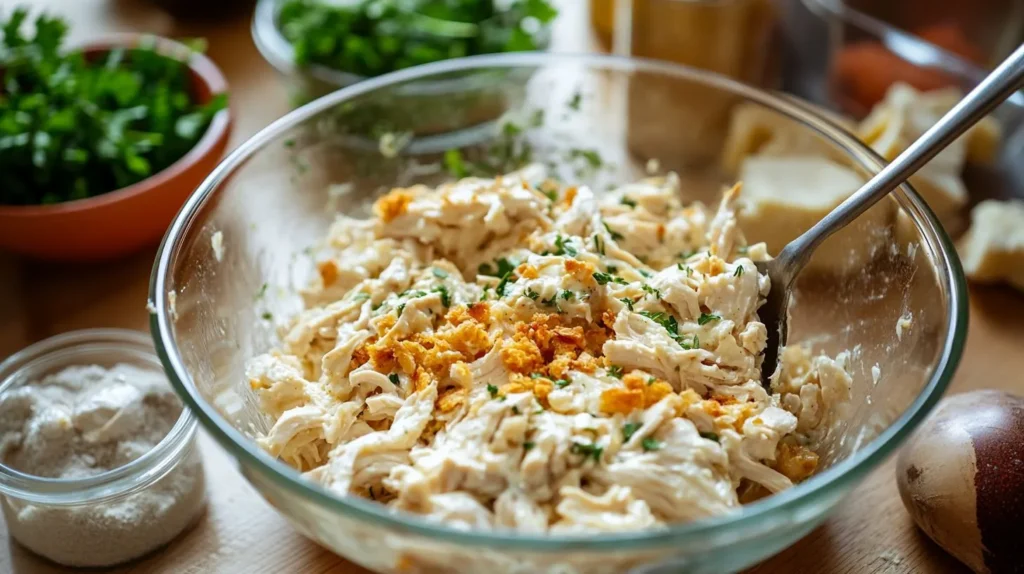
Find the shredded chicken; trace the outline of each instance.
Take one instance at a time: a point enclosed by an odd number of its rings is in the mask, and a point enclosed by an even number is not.
[[[273,426],[259,441],[266,450],[340,495],[359,495],[463,529],[505,529],[536,533],[638,530],[730,512],[752,486],[777,493],[814,472],[818,458],[808,446],[850,395],[845,355],[833,360],[794,346],[783,356],[783,372],[771,390],[762,387],[758,373],[767,331],[756,315],[771,285],[753,263],[768,258],[764,244],[748,245],[737,227],[735,209],[741,186],[727,190],[718,209],[682,204],[675,176],[643,180],[599,196],[585,187],[567,187],[526,171],[494,179],[470,178],[436,188],[395,189],[377,201],[371,221],[340,217],[330,231],[316,281],[303,293],[308,307],[286,329],[279,349],[251,360],[247,376]]]

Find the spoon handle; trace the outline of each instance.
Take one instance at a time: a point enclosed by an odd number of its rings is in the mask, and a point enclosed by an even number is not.
[[[818,245],[836,231],[854,220],[882,198],[905,181],[963,133],[1024,85],[1024,44],[1022,44],[975,88],[920,137],[858,190],[807,231],[784,248],[777,258],[789,263],[804,263]]]

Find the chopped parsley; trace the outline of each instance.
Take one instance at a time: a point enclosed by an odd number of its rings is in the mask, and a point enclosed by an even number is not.
[[[553,254],[556,255],[568,255],[574,258],[578,253],[577,249],[569,242],[571,241],[566,239],[560,234],[556,236],[555,245],[557,249]]]
[[[564,300],[568,300],[573,298],[576,296],[575,295],[572,291],[568,290],[563,290],[561,294],[561,298]]]
[[[258,291],[254,297],[257,300],[262,298],[265,296],[268,289],[268,283],[263,283]]]
[[[617,274],[618,270],[617,266],[612,265],[608,265],[607,268],[608,273],[613,274]]]
[[[630,298],[626,297],[619,300],[624,303],[628,310],[633,311],[634,309],[634,305],[635,301]]]
[[[605,255],[605,247],[603,241],[599,235],[593,235],[593,240],[595,248],[595,251],[602,255]]]
[[[607,370],[608,375],[617,378],[621,379],[623,376],[623,367],[618,365],[610,365]]]
[[[401,317],[403,313],[406,306],[406,305],[407,304],[403,303],[397,307],[397,317]]]
[[[503,257],[495,259],[496,267],[487,263],[481,264],[478,268],[478,273],[482,275],[491,276],[500,278],[514,271],[516,264],[508,259]]]
[[[662,312],[658,312],[640,311],[639,314],[645,316],[661,326],[669,333],[670,337],[678,343],[685,351],[700,346],[696,336],[693,337],[694,342],[692,345],[686,342],[683,336],[678,333],[678,323],[672,315]]]
[[[268,311],[264,311],[261,316],[264,320],[270,321],[274,318],[273,317],[272,313]]]
[[[557,190],[553,189],[543,190],[542,193],[552,202],[556,202],[558,197]]]
[[[510,408],[513,413],[517,415],[521,414],[519,409],[518,406],[514,405]]]
[[[620,204],[625,205],[631,208],[636,208],[637,204],[635,201],[627,197],[623,197],[620,201]]]
[[[647,381],[647,385],[649,386],[655,384],[653,383],[657,382],[657,378],[653,376],[650,376]]]
[[[677,263],[677,267],[680,271],[684,271],[687,275],[688,276],[692,275],[692,268],[687,265],[685,267],[682,263]]]
[[[601,285],[605,285],[612,282],[624,285],[629,283],[620,277],[600,272],[594,272],[592,275],[597,282]]]
[[[607,223],[602,219],[602,224],[605,229],[613,240],[619,240],[624,238],[623,235],[611,229]]]
[[[488,384],[486,388],[491,397],[492,398],[496,398],[498,395],[498,387],[492,384]]]
[[[661,295],[660,290],[657,289],[650,286],[646,284],[641,284],[641,289],[645,292],[654,296],[660,299]]]
[[[524,451],[528,451],[534,448],[536,443],[529,441],[523,443],[523,447]]]
[[[555,307],[558,312],[561,312],[561,309],[557,305],[557,293],[551,296],[550,298],[541,300],[540,302],[542,305]]]
[[[505,273],[502,277],[495,289],[496,293],[500,297],[504,296],[506,287],[509,281],[515,281],[516,279],[510,270],[509,272]]]
[[[534,372],[535,373],[531,373],[530,378],[535,380],[538,379],[546,378],[542,373]]]
[[[733,275],[736,277],[739,277],[743,275],[744,271],[744,268],[741,264],[739,267],[738,265]]]
[[[713,432],[700,432],[700,436],[705,439],[713,441],[717,443],[719,442],[719,435]]]
[[[596,150],[588,149],[572,148],[569,153],[571,158],[574,159],[580,158],[584,159],[589,166],[596,169],[601,167],[603,161],[600,155]]]
[[[485,285],[483,288],[479,301],[486,301],[488,297],[488,292],[490,288],[490,286]]]
[[[603,452],[603,448],[591,443],[589,444],[574,442],[570,448],[570,453],[577,454],[587,457],[593,458],[594,461],[600,461]]]
[[[642,425],[642,423],[637,423],[628,423],[624,424],[622,429],[623,437],[623,441],[629,441],[630,439],[635,433]]]
[[[554,383],[557,387],[562,388],[570,384],[570,380],[561,379],[557,379]]]
[[[648,278],[652,277],[652,275],[649,271],[642,269],[637,269],[637,270],[643,277]]]
[[[469,170],[459,149],[449,149],[444,154],[443,161],[446,169],[452,176],[460,179],[469,175]]]
[[[533,300],[537,300],[540,295],[540,294],[535,291],[531,288],[527,288],[524,293],[526,297],[527,297]]]
[[[449,277],[449,274],[445,271],[434,266],[431,270],[434,276],[441,279],[445,279]]]
[[[702,326],[713,321],[720,320],[721,318],[719,315],[715,314],[702,313],[698,319],[698,325]]]
[[[573,95],[568,103],[568,107],[573,110],[577,111],[580,109],[582,101],[582,94],[577,91]]]
[[[690,251],[688,252],[683,252],[678,255],[678,257],[684,260],[686,260],[693,256],[697,254],[697,251]]]
[[[391,373],[391,374],[387,376],[391,383],[397,386],[401,384],[400,383],[399,375],[395,373]]]
[[[648,437],[643,439],[641,445],[644,451],[647,452],[659,450],[662,447],[662,443],[652,437]]]
[[[441,285],[432,289],[431,292],[435,292],[440,294],[442,305],[446,307],[450,307],[451,303],[451,297],[449,292],[446,286]]]

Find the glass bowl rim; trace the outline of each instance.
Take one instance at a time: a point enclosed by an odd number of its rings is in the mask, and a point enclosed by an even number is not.
[[[375,502],[352,496],[341,497],[302,477],[298,471],[262,451],[256,444],[228,423],[197,391],[174,340],[167,285],[183,238],[195,222],[197,214],[218,187],[252,155],[278,139],[290,129],[347,100],[386,87],[439,74],[493,68],[536,67],[564,63],[611,71],[652,73],[687,80],[741,96],[798,121],[830,140],[863,166],[876,171],[883,167],[885,161],[847,131],[821,116],[811,106],[781,94],[768,93],[714,73],[667,62],[607,55],[559,54],[534,52],[475,56],[428,64],[376,77],[333,92],[284,115],[237,147],[204,181],[183,205],[159,247],[150,280],[150,326],[158,354],[173,385],[212,436],[238,459],[243,469],[256,472],[290,493],[354,520],[444,542],[533,551],[587,550],[596,552],[650,547],[678,542],[682,538],[692,541],[753,527],[759,519],[796,512],[814,499],[847,486],[886,459],[933,408],[949,384],[963,351],[967,328],[966,281],[952,242],[930,209],[909,185],[902,186],[895,196],[935,252],[937,281],[948,289],[946,333],[940,355],[925,386],[905,411],[862,449],[802,483],[725,515],[670,525],[661,529],[608,534],[562,535],[460,530],[409,514],[396,513]]]
[[[166,435],[149,451],[125,465],[89,477],[70,479],[41,477],[22,472],[0,463],[0,494],[37,504],[53,506],[71,506],[99,503],[123,497],[142,490],[155,483],[174,469],[178,463],[190,450],[199,424],[184,399],[182,411]],[[49,359],[59,358],[77,352],[101,352],[110,347],[124,345],[126,349],[152,362],[151,367],[155,372],[160,372],[161,362],[155,350],[152,338],[143,331],[109,328],[70,331],[38,341],[16,352],[0,363],[0,395],[15,385],[14,376],[28,368],[35,367]],[[168,379],[168,384],[181,396],[180,391]]]

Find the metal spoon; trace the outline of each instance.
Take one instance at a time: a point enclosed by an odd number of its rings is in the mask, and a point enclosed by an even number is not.
[[[777,369],[781,348],[786,345],[788,330],[788,308],[795,279],[814,251],[824,240],[853,221],[886,195],[899,186],[947,146],[1001,103],[1024,86],[1024,45],[1021,45],[974,89],[901,154],[810,229],[784,247],[775,259],[756,263],[758,271],[769,276],[772,285],[765,304],[758,310],[758,315],[767,328],[767,346],[761,369],[762,384],[767,385]]]

